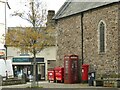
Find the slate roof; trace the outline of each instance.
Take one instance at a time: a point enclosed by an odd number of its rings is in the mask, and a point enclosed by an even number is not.
[[[66,1],[58,11],[54,17],[52,18],[54,19],[58,19],[68,16],[82,12],[92,9],[107,5],[112,3],[119,2],[120,0],[107,0],[105,3],[105,0],[103,2],[99,2],[102,0],[98,0],[97,2],[94,0],[83,0],[83,3],[82,0],[78,1],[80,0],[66,0]]]

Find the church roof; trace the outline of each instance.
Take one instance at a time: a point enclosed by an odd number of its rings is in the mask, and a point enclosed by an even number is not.
[[[66,0],[66,1],[58,11],[54,17],[52,18],[54,19],[58,19],[72,15],[86,11],[92,9],[107,5],[112,3],[119,2],[120,0],[104,0],[102,3],[102,0]]]

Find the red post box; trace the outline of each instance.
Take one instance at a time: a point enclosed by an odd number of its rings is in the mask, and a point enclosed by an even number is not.
[[[48,70],[48,81],[50,82],[51,81],[55,82],[56,81],[55,78],[55,71],[53,70]]]
[[[63,82],[64,80],[64,68],[62,67],[56,67],[54,68],[55,72],[55,76],[56,82],[60,82],[58,81]]]
[[[77,83],[78,81],[78,56],[76,55],[65,55],[64,58],[64,83],[69,84]]]
[[[84,82],[88,82],[88,75],[89,65],[85,64],[83,64],[82,67],[82,81]]]

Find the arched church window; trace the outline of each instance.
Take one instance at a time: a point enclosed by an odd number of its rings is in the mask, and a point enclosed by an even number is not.
[[[99,27],[99,51],[101,52],[105,52],[105,24],[102,20],[102,22],[100,22]]]

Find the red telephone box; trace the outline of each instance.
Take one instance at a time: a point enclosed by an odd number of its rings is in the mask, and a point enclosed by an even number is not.
[[[78,81],[78,56],[76,55],[65,55],[64,58],[64,83],[68,84],[77,83]]]
[[[57,83],[59,81],[62,82],[64,81],[64,68],[62,67],[56,67],[54,68],[55,72],[55,77]]]
[[[82,80],[83,82],[87,82],[88,80],[88,74],[89,66],[90,65],[84,64],[82,66]]]

